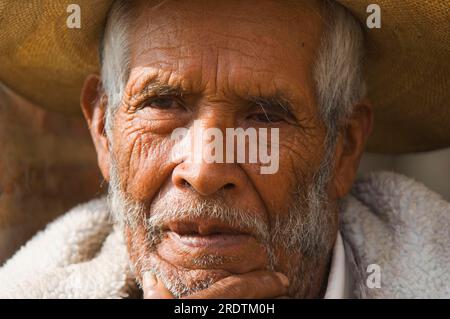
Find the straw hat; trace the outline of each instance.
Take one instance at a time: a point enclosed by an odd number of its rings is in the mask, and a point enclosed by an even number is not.
[[[377,4],[381,7],[381,29],[366,29],[368,41],[367,72],[369,95],[375,107],[375,127],[368,146],[368,151],[396,153],[428,150],[450,146],[450,8],[446,0],[378,0]],[[86,75],[99,70],[98,51],[99,38],[111,0],[76,0],[81,8],[81,29],[69,29],[66,25],[68,6],[73,0],[32,0],[24,1],[0,0],[0,80],[17,92],[48,109],[80,115],[79,99],[81,87]],[[337,0],[345,6],[365,25],[368,14],[365,9],[373,0]]]

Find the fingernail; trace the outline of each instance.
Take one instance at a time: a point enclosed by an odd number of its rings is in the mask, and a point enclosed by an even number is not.
[[[148,271],[143,274],[143,286],[149,288],[153,287],[157,285],[157,281],[156,276],[150,271]]]
[[[289,286],[289,279],[284,274],[277,272],[276,274],[279,278],[284,286]]]

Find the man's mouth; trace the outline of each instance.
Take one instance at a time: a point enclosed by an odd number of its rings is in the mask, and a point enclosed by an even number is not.
[[[231,248],[244,245],[253,237],[249,231],[233,227],[217,221],[211,220],[198,220],[194,221],[175,221],[168,224],[166,229],[167,236],[178,244],[189,248],[210,249],[222,249]]]
[[[193,234],[185,235],[181,235],[174,232],[168,232],[168,236],[172,239],[177,241],[181,244],[193,248],[222,248],[241,245],[248,241],[250,237],[249,235],[241,234],[226,234],[220,233],[208,235]]]
[[[176,220],[165,223],[162,228],[163,233],[163,237],[160,243],[158,244],[156,253],[162,261],[166,261],[171,265],[192,270],[204,269],[209,271],[214,270],[223,270],[232,273],[242,273],[257,269],[262,269],[266,266],[267,258],[266,251],[263,243],[258,238],[257,230],[253,229],[244,229],[242,225],[237,226],[231,225],[216,219],[204,218],[196,218],[195,220],[189,219]]]

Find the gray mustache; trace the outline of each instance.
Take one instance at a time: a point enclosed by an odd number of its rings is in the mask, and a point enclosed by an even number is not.
[[[269,240],[269,230],[267,225],[258,215],[251,211],[232,208],[216,200],[170,202],[167,200],[161,199],[154,202],[151,208],[149,216],[146,220],[146,224],[149,230],[156,231],[171,222],[183,220],[209,219],[216,220],[232,228],[240,229],[244,229],[249,232],[258,239],[265,242]]]

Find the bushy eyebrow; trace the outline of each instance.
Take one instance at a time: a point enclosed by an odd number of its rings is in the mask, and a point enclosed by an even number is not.
[[[292,104],[288,100],[288,99],[284,97],[282,93],[278,92],[273,95],[265,96],[264,95],[258,96],[248,96],[247,99],[248,100],[256,105],[260,106],[263,110],[265,112],[269,110],[275,111],[279,111],[281,108],[281,111],[287,114],[294,115],[294,110]]]
[[[256,106],[260,107],[266,115],[269,120],[268,113],[271,112],[280,113],[292,120],[289,124],[305,129],[307,128],[307,119],[300,116],[294,107],[294,105],[282,91],[278,91],[273,94],[269,95],[264,95],[248,96],[246,99]]]
[[[138,92],[132,95],[132,99],[139,99],[151,97],[156,96],[168,96],[166,95],[181,96],[187,92],[182,88],[181,84],[169,84],[163,83],[157,80],[152,80],[145,84],[142,89]]]

